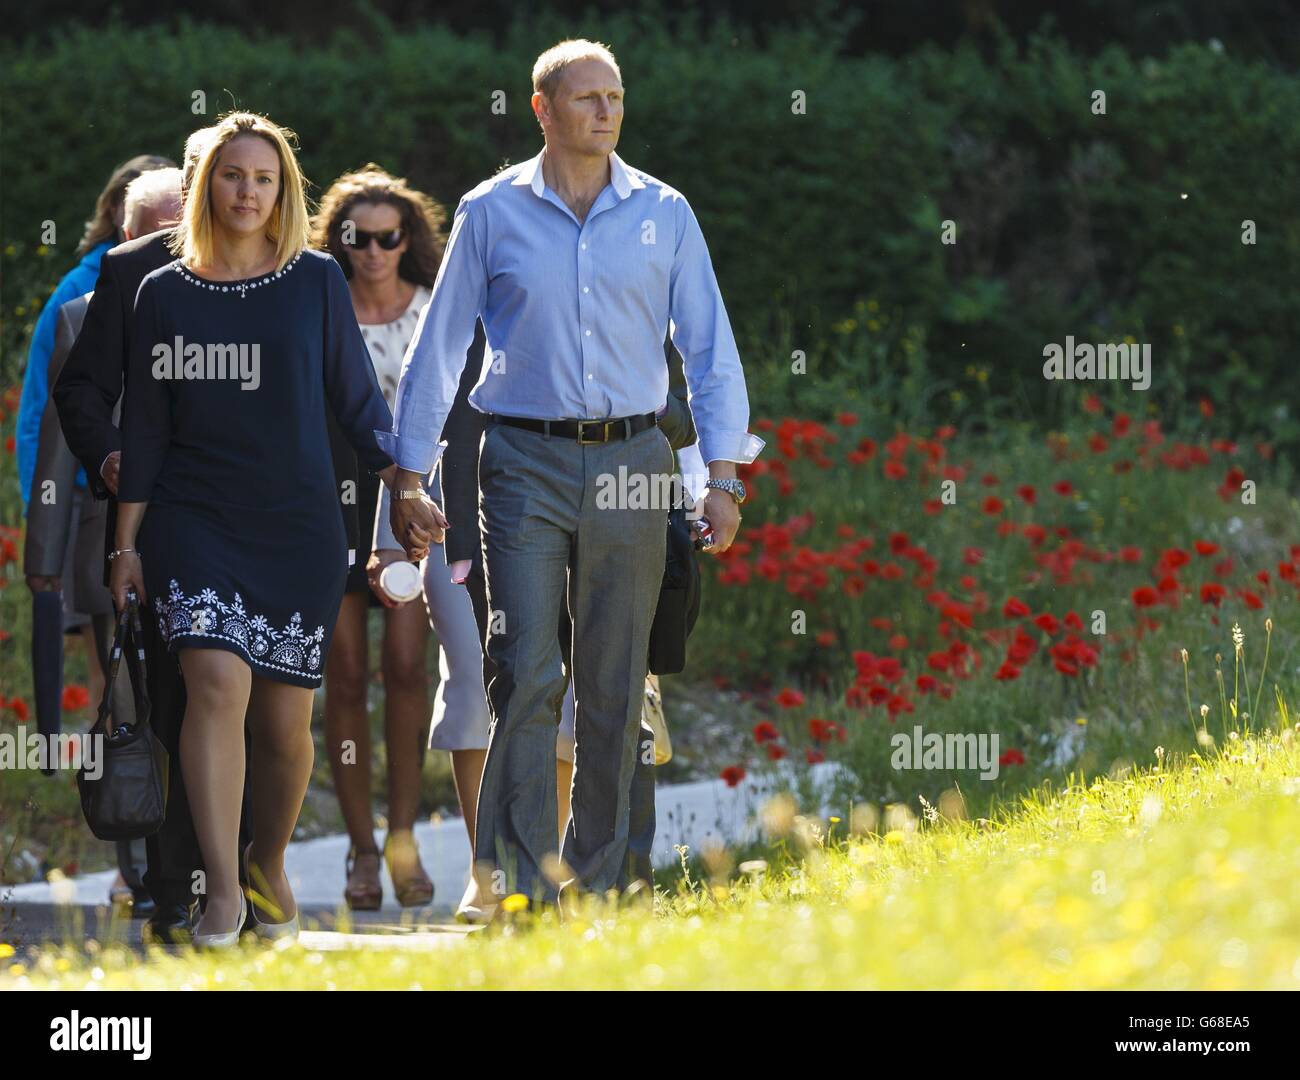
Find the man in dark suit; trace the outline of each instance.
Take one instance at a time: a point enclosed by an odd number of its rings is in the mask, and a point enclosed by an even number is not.
[[[109,500],[104,556],[113,548],[122,440],[113,412],[122,395],[136,295],[143,278],[176,258],[168,246],[172,215],[148,214],[126,223],[129,240],[104,254],[96,287],[79,334],[52,392],[67,444],[84,466],[93,497]],[[195,875],[202,862],[180,768],[179,738],[187,698],[177,659],[167,651],[154,618],[143,618],[142,622],[153,726],[170,755],[168,803],[163,827],[147,841],[146,885],[158,908],[142,929],[145,940],[168,944],[183,943],[189,939]],[[359,527],[355,501],[355,458],[338,432],[333,415],[326,410],[349,550],[356,551]],[[181,204],[206,143],[206,128],[187,139],[181,190]],[[239,850],[247,846],[248,792],[247,777]],[[108,561],[104,560],[104,584],[108,583]]]
[[[171,231],[161,227],[178,217],[179,205],[173,202],[170,212],[161,200],[148,205],[133,204],[124,223],[127,241],[104,254],[94,293],[78,336],[51,391],[67,444],[83,465],[93,497],[109,500],[104,548],[111,551],[116,515],[116,493],[120,464],[121,438],[114,414],[122,393],[136,291],[145,276],[176,258],[166,244]],[[142,930],[145,940],[175,945],[188,940],[194,871],[200,861],[180,768],[179,729],[185,706],[184,686],[175,658],[168,654],[153,618],[142,621],[153,726],[170,755],[168,802],[163,828],[147,839],[147,869],[144,881],[157,908]],[[198,142],[187,148],[183,190],[197,162]],[[104,560],[103,578],[107,586],[108,562]]]

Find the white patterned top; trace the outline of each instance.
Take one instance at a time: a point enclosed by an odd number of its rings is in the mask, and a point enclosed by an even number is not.
[[[396,392],[404,356],[408,345],[413,337],[420,313],[431,297],[431,289],[418,285],[411,301],[402,314],[390,322],[381,324],[361,324],[360,328],[372,361],[380,388],[391,410],[395,409]]]

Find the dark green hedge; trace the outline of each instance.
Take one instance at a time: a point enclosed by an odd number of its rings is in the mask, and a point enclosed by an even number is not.
[[[744,30],[680,20],[667,30],[649,14],[515,24],[499,44],[432,26],[376,24],[305,50],[288,38],[187,24],[164,29],[67,30],[52,42],[3,46],[2,229],[4,244],[3,381],[19,376],[36,305],[67,266],[96,192],[115,161],[145,150],[178,156],[185,133],[233,105],[261,111],[299,131],[304,168],[316,185],[372,158],[450,204],[483,176],[537,151],[541,137],[528,105],[530,67],[538,51],[564,36],[582,34],[611,43],[623,68],[629,107],[619,154],[684,191],[699,214],[742,342],[757,405],[827,410],[853,392],[855,366],[869,352],[924,366],[934,388],[962,383],[973,364],[986,370],[991,413],[1051,408],[1057,393],[1040,378],[1046,342],[1133,338],[1153,343],[1157,394],[1209,394],[1282,441],[1300,433],[1285,394],[1298,327],[1300,86],[1292,75],[1200,45],[1182,45],[1157,60],[1112,49],[1084,60],[1054,37],[949,52],[930,48],[901,59],[843,57],[837,24],[818,18],[754,44]],[[60,225],[58,249],[37,255],[39,224],[50,217]],[[792,348],[808,352],[812,377],[793,382],[788,367]],[[940,222],[956,221],[958,244],[940,245]],[[189,111],[195,89],[207,93],[207,118]],[[1258,244],[1241,244],[1242,220],[1257,222]],[[1094,89],[1107,92],[1107,115],[1089,111]],[[507,92],[508,113],[492,115],[492,91]],[[807,115],[791,113],[794,91],[806,93]]]

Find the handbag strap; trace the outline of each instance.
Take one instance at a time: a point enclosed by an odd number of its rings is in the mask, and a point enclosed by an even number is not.
[[[116,718],[113,714],[113,690],[125,649],[136,712],[135,717],[137,727],[148,724],[150,704],[146,687],[147,670],[143,641],[143,632],[138,603],[134,590],[128,590],[128,605],[119,613],[111,649],[109,668],[106,677],[104,694],[99,707],[96,724],[103,722],[107,736],[112,739],[117,729]]]

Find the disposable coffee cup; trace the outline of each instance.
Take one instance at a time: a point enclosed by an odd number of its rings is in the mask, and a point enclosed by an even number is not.
[[[400,603],[412,600],[423,591],[420,569],[410,561],[400,560],[389,564],[380,574],[380,588],[391,600]]]

